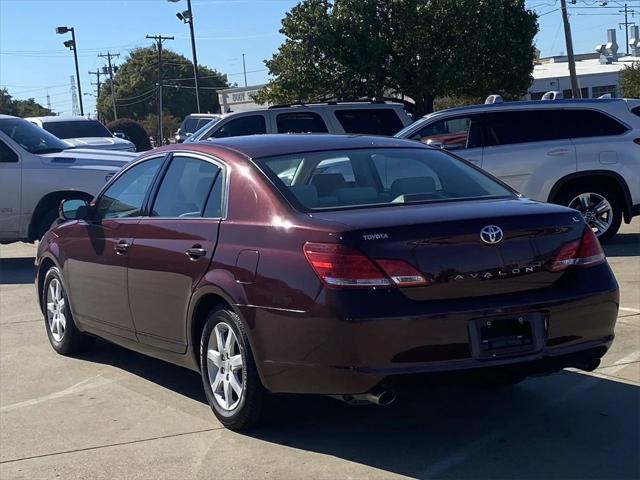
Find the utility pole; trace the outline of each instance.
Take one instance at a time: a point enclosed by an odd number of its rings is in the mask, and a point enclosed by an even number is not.
[[[160,146],[164,144],[163,127],[162,123],[163,118],[162,97],[162,43],[166,40],[174,40],[174,36],[150,35],[146,35],[146,39],[153,39],[156,43],[158,54],[158,128],[159,144]]]
[[[49,90],[47,87],[46,91],[47,109],[50,110],[51,110],[51,106]]]
[[[98,57],[107,58],[108,64],[108,72],[110,80],[110,86],[114,119],[115,121],[117,118],[117,113],[115,97],[114,81],[113,76],[112,58],[116,58],[119,57],[119,53],[114,54],[108,51],[107,54],[98,54]]]
[[[576,99],[581,98],[581,94],[577,79],[574,54],[573,49],[571,32],[567,10],[566,0],[560,0],[561,4],[561,8],[567,52],[572,94],[572,98]]]
[[[243,52],[242,57],[243,64],[244,82],[246,88],[247,86],[247,76],[245,60],[245,55]]]
[[[626,37],[626,53],[628,56],[630,52],[629,49],[629,26],[635,25],[635,22],[628,22],[628,14],[631,13],[632,15],[636,12],[632,9],[629,9],[626,2],[624,5],[624,10],[619,10],[619,13],[624,13],[625,19],[624,23],[619,24],[620,27],[624,26]]]
[[[97,76],[96,77],[96,83],[91,83],[91,85],[95,85],[96,87],[96,96],[95,94],[96,102],[96,115],[98,120],[100,120],[100,117],[97,104],[99,99],[101,82],[100,81],[101,73],[100,69],[95,69],[97,70],[93,72],[89,70],[88,74]]]

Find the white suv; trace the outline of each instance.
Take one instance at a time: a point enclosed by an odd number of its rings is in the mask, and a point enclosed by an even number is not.
[[[41,238],[58,216],[58,207],[62,199],[83,199],[89,201],[100,189],[108,178],[137,155],[132,153],[72,148],[69,144],[24,119],[0,114],[0,243],[19,241],[33,241]]]
[[[565,100],[497,103],[449,109],[430,114],[397,133],[396,137],[413,139],[449,150],[486,170],[526,196],[541,201],[563,204],[579,210],[603,243],[619,230],[622,219],[629,223],[632,217],[640,214],[640,100],[610,99],[589,100]]]
[[[188,138],[185,142],[194,142],[211,138],[219,138],[259,134],[299,133],[362,134],[391,136],[413,121],[401,104],[378,101],[370,102],[332,102],[324,104],[309,104],[272,106],[266,109],[229,113],[218,116]]]

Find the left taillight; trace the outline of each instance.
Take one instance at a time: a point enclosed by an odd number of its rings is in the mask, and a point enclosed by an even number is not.
[[[584,267],[597,265],[605,262],[605,254],[596,236],[590,228],[586,227],[580,240],[576,240],[564,245],[560,250],[550,265],[550,270],[554,272],[563,271],[570,267]]]
[[[304,245],[303,249],[305,256],[318,277],[330,288],[393,286],[403,287],[428,285],[428,283],[424,276],[408,263],[401,260],[372,260],[362,253],[345,245],[309,242]]]

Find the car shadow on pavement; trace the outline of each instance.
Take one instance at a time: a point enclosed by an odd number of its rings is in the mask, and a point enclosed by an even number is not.
[[[354,406],[323,396],[273,396],[270,416],[262,427],[238,434],[258,440],[330,456],[372,467],[385,472],[418,478],[565,479],[640,479],[640,387],[619,382],[566,371],[545,377],[532,378],[514,387],[501,389],[484,389],[469,386],[459,379],[428,377],[412,388],[400,388],[397,402],[388,407]],[[206,403],[199,374],[98,340],[96,348],[81,358],[88,361],[112,365],[194,400]]]
[[[632,256],[640,256],[640,233],[618,233],[603,246],[607,257]]]
[[[16,258],[8,258],[0,259],[0,285],[17,284],[29,284],[34,282],[35,278],[35,274],[34,257],[20,257]]]

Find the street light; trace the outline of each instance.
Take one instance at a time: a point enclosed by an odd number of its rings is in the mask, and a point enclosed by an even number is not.
[[[72,27],[61,26],[55,29],[56,34],[65,34],[71,31],[72,39],[64,42],[64,46],[72,50],[74,54],[75,65],[76,73],[76,78],[80,108],[80,113],[84,116],[83,102],[82,95],[78,61],[76,44],[74,28]]]
[[[197,112],[201,113],[200,102],[200,94],[198,72],[197,56],[196,51],[194,27],[193,18],[193,14],[191,4],[191,0],[187,0],[187,10],[177,13],[176,16],[182,22],[189,25],[192,50],[196,96]],[[167,0],[171,3],[176,3],[181,0]]]

